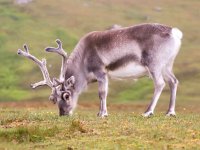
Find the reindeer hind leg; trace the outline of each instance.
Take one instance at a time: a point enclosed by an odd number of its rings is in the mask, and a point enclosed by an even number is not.
[[[176,95],[177,91],[178,84],[179,82],[175,76],[172,70],[172,67],[173,63],[169,68],[168,66],[164,72],[164,77],[167,82],[168,82],[170,89],[171,94],[170,95],[170,99],[169,108],[166,114],[168,116],[174,116],[176,115],[175,110]]]

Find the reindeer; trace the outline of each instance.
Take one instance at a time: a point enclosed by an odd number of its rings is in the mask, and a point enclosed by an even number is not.
[[[171,94],[169,108],[166,114],[168,116],[175,116],[175,104],[178,81],[172,70],[175,58],[179,51],[181,45],[182,33],[179,29],[159,24],[141,24],[135,26],[120,28],[114,30],[98,31],[91,32],[84,36],[80,40],[69,57],[62,47],[62,43],[60,40],[56,40],[58,47],[56,48],[47,46],[46,51],[56,53],[62,56],[62,65],[59,79],[53,78],[53,81],[51,81],[46,65],[46,60],[44,59],[41,61],[29,53],[28,47],[24,45],[25,51],[18,49],[18,54],[28,58],[34,61],[38,65],[42,72],[44,80],[31,85],[34,88],[45,85],[49,86],[53,90],[49,98],[51,100],[58,105],[60,116],[65,115],[71,115],[77,104],[78,97],[83,90],[89,83],[98,81],[98,88],[100,103],[100,109],[98,115],[100,117],[104,117],[108,116],[106,103],[108,91],[108,77],[123,78],[131,78],[136,79],[145,76],[149,76],[153,81],[155,89],[151,102],[143,116],[146,117],[153,115],[157,102],[165,85],[165,82],[168,82],[170,88]]]

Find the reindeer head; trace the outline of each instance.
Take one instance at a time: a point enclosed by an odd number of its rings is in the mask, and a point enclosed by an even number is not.
[[[28,58],[35,62],[39,67],[42,73],[44,80],[33,84],[31,84],[31,86],[33,89],[38,87],[41,86],[45,85],[49,86],[52,90],[52,92],[49,98],[49,100],[50,100],[55,104],[57,103],[59,110],[59,114],[62,115],[68,115],[72,114],[72,112],[75,106],[73,101],[74,97],[76,97],[73,89],[74,87],[75,82],[75,78],[76,77],[72,76],[66,80],[65,81],[65,77],[67,66],[67,53],[63,50],[62,46],[62,42],[60,40],[56,40],[56,42],[58,46],[57,48],[51,47],[47,47],[45,50],[48,52],[53,52],[58,54],[62,56],[62,64],[61,68],[60,77],[59,79],[53,78],[53,81],[51,81],[46,65],[46,59],[42,59],[41,61],[34,56],[30,54],[27,45],[24,45],[24,51],[20,49],[19,49],[17,53],[20,55]]]
[[[76,77],[72,76],[71,77],[66,80],[67,81],[61,82],[54,78],[53,81],[54,84],[57,85],[56,87],[52,89],[52,92],[49,98],[49,100],[53,102],[55,104],[57,103],[59,110],[59,112],[60,116],[65,115],[71,115],[73,110],[74,110],[75,106],[74,97],[76,97],[76,93],[75,95],[74,90],[75,78]]]

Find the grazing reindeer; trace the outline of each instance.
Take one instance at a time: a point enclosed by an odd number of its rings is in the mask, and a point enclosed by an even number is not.
[[[98,82],[98,86],[100,102],[100,109],[98,116],[103,117],[107,116],[106,98],[108,91],[108,76],[119,78],[137,78],[143,76],[150,76],[154,83],[155,89],[151,103],[143,116],[147,117],[153,115],[154,110],[161,93],[165,85],[165,81],[168,82],[171,91],[170,104],[167,113],[168,116],[175,116],[175,103],[178,81],[172,71],[174,61],[181,44],[182,32],[178,29],[159,24],[142,24],[136,26],[121,28],[113,30],[99,31],[92,32],[81,38],[74,50],[69,57],[63,49],[61,41],[57,40],[58,48],[49,47],[45,49],[48,52],[52,52],[57,53],[62,56],[62,64],[60,76],[60,79],[54,78],[52,82],[46,67],[46,62],[44,58],[41,62],[29,53],[27,46],[24,46],[25,50],[26,51],[18,50],[18,54],[27,57],[37,63],[41,70],[44,77],[44,81],[41,81],[32,85],[33,88],[44,85],[47,85],[53,89],[50,98],[53,102],[58,104],[60,115],[67,115],[71,114],[76,106],[78,96],[89,83],[96,81]]]

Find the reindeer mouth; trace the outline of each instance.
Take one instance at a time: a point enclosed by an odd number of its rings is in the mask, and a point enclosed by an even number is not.
[[[58,105],[59,111],[59,115],[62,116],[68,116],[72,115],[72,108],[69,104],[68,106],[67,104],[64,100],[60,100],[62,101],[59,101]]]
[[[72,111],[64,111],[63,109],[59,109],[59,116],[71,116],[72,115]]]

